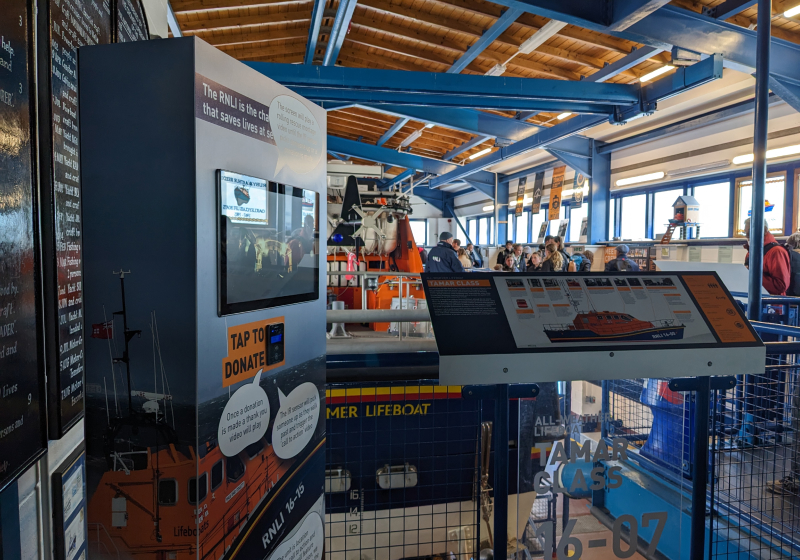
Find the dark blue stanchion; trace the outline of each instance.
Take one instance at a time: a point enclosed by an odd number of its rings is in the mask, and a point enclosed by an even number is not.
[[[495,560],[504,560],[507,554],[508,500],[508,466],[509,444],[509,398],[535,398],[539,393],[539,387],[535,384],[499,384],[497,385],[471,385],[462,387],[462,397],[495,401],[494,438],[495,447],[494,482],[493,486],[494,498],[494,541],[493,552]]]
[[[702,560],[705,556],[705,518],[707,495],[708,471],[708,450],[710,409],[709,405],[712,390],[727,390],[736,387],[736,378],[732,376],[722,376],[718,377],[699,377],[672,379],[668,387],[675,392],[695,392],[695,418],[693,450],[692,483],[692,505],[690,547],[690,560]]]

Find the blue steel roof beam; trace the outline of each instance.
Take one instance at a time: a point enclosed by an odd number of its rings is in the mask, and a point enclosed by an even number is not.
[[[726,1],[712,8],[704,8],[703,12],[710,17],[717,19],[724,20],[734,16],[756,5],[758,0],[726,0]]]
[[[323,61],[323,66],[331,66],[335,64],[348,30],[357,2],[357,0],[340,0],[340,1],[331,31]]]
[[[441,95],[426,93],[391,91],[376,91],[360,89],[336,89],[305,86],[289,85],[287,87],[302,96],[315,102],[345,102],[361,104],[385,104],[436,107],[507,110],[534,110],[546,112],[565,112],[589,114],[611,114],[617,105],[628,106],[638,101],[638,97],[632,102],[626,98],[625,102],[615,104],[611,101],[606,103],[571,100],[568,95],[562,98],[544,99],[494,96],[482,97],[460,94],[449,94]],[[582,82],[562,82],[562,84],[572,84],[589,85]]]
[[[770,89],[793,108],[800,113],[800,85],[774,77],[770,77],[769,83]]]
[[[398,132],[408,123],[410,119],[406,118],[399,118],[378,140],[376,144],[378,146],[382,146]]]
[[[563,164],[561,160],[557,159],[509,174],[501,176],[499,180],[500,183],[509,183],[514,180],[532,175],[539,172],[550,170]]]
[[[552,155],[573,169],[577,170],[580,173],[587,177],[592,177],[591,159],[578,156],[568,152],[563,152],[559,150],[549,148],[544,150]]]
[[[503,148],[485,156],[474,162],[458,168],[431,180],[431,186],[435,187],[447,184],[455,180],[468,177],[472,180],[471,174],[481,171],[499,162],[528,152],[539,148],[543,148],[560,140],[576,134],[606,121],[603,117],[584,115],[579,115],[571,119],[553,127],[545,129],[530,137]]]
[[[488,184],[470,180],[472,179],[468,179],[464,182],[470,185],[477,190],[488,196],[494,201],[494,184]]]
[[[488,30],[484,31],[483,35],[472,45],[468,49],[447,71],[447,73],[458,74],[466,68],[471,63],[505,31],[524,11],[519,8],[509,8],[495,22]]]
[[[407,170],[399,174],[392,178],[387,179],[382,182],[378,185],[379,190],[387,190],[399,183],[413,176],[417,173],[416,169],[407,169]]]
[[[597,145],[597,151],[600,155],[631,147],[655,140],[662,139],[702,127],[721,122],[752,112],[754,108],[754,100],[750,99],[715,110],[671,124],[641,133],[637,135],[613,142]],[[774,93],[770,93],[770,106],[784,102]]]
[[[609,27],[609,31],[621,31],[629,27],[669,3],[670,0],[612,0],[611,5],[611,21]]]
[[[308,65],[312,64],[316,49],[321,26],[324,15],[326,0],[314,0],[314,5],[312,9],[311,23],[310,25],[306,51],[303,63]]]
[[[350,157],[348,156],[343,156],[334,152],[330,151],[326,152],[338,160],[339,160],[344,162],[349,161]]]
[[[626,105],[638,102],[638,86],[629,84],[590,84],[581,82],[544,79],[455,74],[341,67],[297,65],[261,62],[247,62],[249,66],[287,87],[300,87],[337,90],[341,92],[355,91],[375,94],[374,99],[386,104],[393,101],[379,98],[381,93],[399,93],[411,99],[397,103],[405,105],[438,105],[427,101],[425,97],[438,97],[453,96],[476,99],[466,104],[471,107],[480,107],[476,100],[488,98],[586,105]],[[332,101],[342,101],[342,94],[325,99]]]
[[[446,153],[443,157],[444,160],[451,160],[455,157],[474,147],[483,143],[492,137],[486,136],[477,136],[470,140],[463,143],[455,148]]]

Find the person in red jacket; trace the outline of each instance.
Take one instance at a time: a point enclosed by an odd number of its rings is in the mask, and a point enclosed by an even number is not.
[[[764,244],[764,255],[762,284],[769,294],[774,295],[786,295],[786,291],[790,283],[791,275],[791,267],[788,252],[779,245],[774,236],[770,233],[765,223]],[[750,230],[750,219],[745,220],[745,235],[749,238]],[[745,264],[749,269],[749,252],[745,259]],[[745,243],[744,247],[750,251],[749,243]]]

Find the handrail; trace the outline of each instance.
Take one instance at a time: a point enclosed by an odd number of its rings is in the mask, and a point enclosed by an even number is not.
[[[767,355],[783,355],[800,354],[800,342],[766,342],[765,345]]]
[[[407,272],[385,271],[336,271],[330,270],[326,272],[329,275],[337,275],[341,276],[345,275],[362,276],[384,276],[407,277],[420,277],[421,273]]]
[[[760,333],[767,333],[800,338],[800,327],[795,327],[766,322],[754,321],[750,321],[753,329]]]
[[[792,303],[800,305],[800,297],[786,295],[788,296],[762,296],[762,303],[765,304],[771,303],[775,304],[784,303]],[[747,298],[749,294],[742,292],[730,292],[733,297],[743,298]]]
[[[428,309],[353,309],[349,310],[326,310],[326,323],[362,323],[405,322],[430,322],[431,318]]]

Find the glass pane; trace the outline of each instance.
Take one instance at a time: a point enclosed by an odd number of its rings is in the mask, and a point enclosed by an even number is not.
[[[524,244],[528,242],[528,234],[529,212],[525,211],[520,216],[515,218],[515,242]]]
[[[674,217],[673,204],[680,195],[681,197],[684,193],[683,189],[672,189],[674,190],[661,191],[654,193],[653,234],[655,236],[666,233],[670,218],[671,219]]]
[[[417,246],[423,246],[427,244],[426,238],[427,230],[427,220],[411,220],[410,225],[415,242]]]
[[[479,221],[479,236],[478,234],[479,243],[483,245],[490,245],[488,234],[488,218],[480,218]]]
[[[466,239],[466,235],[463,229],[455,222],[455,231],[453,232],[456,236],[455,239],[458,239],[461,243],[461,247],[465,247],[467,243]]]
[[[615,211],[617,199],[611,199],[609,205],[609,223],[608,240],[612,240],[615,236],[616,220],[616,211]]]
[[[565,211],[566,207],[562,205],[559,211],[559,220],[551,220],[549,223],[547,233],[549,235],[554,236],[558,235],[558,231],[560,226],[561,220],[565,219]],[[543,212],[550,212],[548,210]]]
[[[698,186],[694,190],[694,196],[700,206],[700,226],[699,238],[728,237],[730,226],[730,181],[720,183]]]
[[[491,245],[494,243],[495,229],[494,231],[494,216],[487,218],[488,226],[488,240],[487,244]]]
[[[587,218],[588,206],[585,200],[580,208],[570,208],[570,222],[568,230],[568,242],[576,242],[576,243],[580,241],[580,233],[582,221],[585,216]]]
[[[468,232],[470,238],[474,244],[478,244],[477,227],[477,219],[469,219],[468,222]]]
[[[785,180],[782,174],[780,176],[768,177],[765,192],[766,205],[765,210],[765,219],[771,233],[778,235],[783,235],[783,224],[785,197]],[[738,213],[736,218],[735,231],[735,236],[744,236],[744,221],[749,217],[752,203],[752,183],[751,179],[737,181]]]
[[[641,194],[622,198],[621,223],[621,237],[624,239],[642,239],[645,235],[646,195]]]

